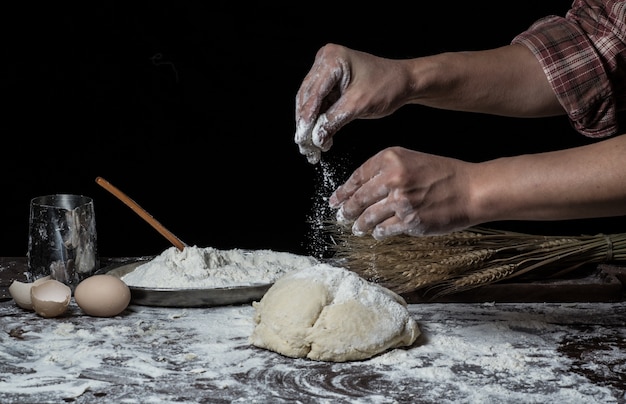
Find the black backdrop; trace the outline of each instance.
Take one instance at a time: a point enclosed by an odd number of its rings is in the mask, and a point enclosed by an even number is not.
[[[300,156],[294,143],[294,96],[319,47],[331,41],[388,57],[411,57],[444,51],[480,49],[504,45],[538,18],[548,14],[564,14],[570,1],[531,2],[512,12],[506,1],[479,6],[471,2],[385,3],[368,8],[357,2],[353,7],[321,2],[287,6],[259,3],[253,5],[234,2],[87,2],[70,5],[61,2],[3,7],[2,92],[2,221],[0,255],[20,256],[26,253],[29,199],[48,193],[81,193],[95,198],[100,255],[109,257],[157,254],[171,245],[129,209],[94,182],[100,175],[129,195],[188,244],[224,248],[269,248],[307,254],[311,227],[307,220],[313,213],[321,172]],[[565,118],[522,120],[453,112],[410,106],[386,119],[355,122],[342,130],[325,159],[349,172],[381,148],[395,144],[475,161],[506,155],[573,146],[589,141],[573,131]],[[603,232],[622,231],[618,219],[551,223],[509,223],[514,229],[537,232]]]

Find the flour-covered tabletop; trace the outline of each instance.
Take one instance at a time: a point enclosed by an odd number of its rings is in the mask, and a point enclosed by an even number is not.
[[[55,318],[44,318],[16,306],[12,300],[0,303],[0,403],[85,403],[104,402],[127,403],[269,403],[475,403],[565,402],[570,403],[626,403],[626,303],[450,303],[410,304],[410,312],[419,323],[422,334],[411,348],[393,350],[365,361],[334,363],[289,358],[250,345],[248,338],[253,329],[253,307],[249,304],[203,308],[170,308],[130,305],[121,315],[110,318],[87,317],[73,302],[65,315]]]

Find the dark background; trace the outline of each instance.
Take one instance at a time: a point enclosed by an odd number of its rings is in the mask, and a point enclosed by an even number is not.
[[[312,218],[320,189],[321,171],[300,155],[294,142],[294,101],[298,86],[312,64],[317,49],[329,41],[388,57],[405,58],[446,51],[482,49],[504,45],[540,17],[550,14],[564,15],[571,1],[531,2],[513,12],[506,2],[479,5],[471,2],[383,3],[369,7],[361,3],[339,6],[325,2],[305,2],[299,5],[243,4],[236,2],[89,2],[68,5],[61,2],[5,7],[1,15],[3,40],[2,85],[2,220],[0,256],[22,256],[26,254],[29,200],[34,196],[53,193],[80,193],[95,198],[100,256],[110,257],[158,254],[171,244],[94,181],[100,175],[133,198],[164,225],[190,245],[224,248],[275,249],[309,254]],[[346,174],[382,148],[395,144],[474,161],[578,145],[590,141],[573,130],[565,117],[527,120],[437,110],[409,105],[386,119],[353,122],[336,135],[334,148],[323,157]],[[622,232],[623,221],[614,219],[548,223],[493,223],[530,232],[571,233]]]

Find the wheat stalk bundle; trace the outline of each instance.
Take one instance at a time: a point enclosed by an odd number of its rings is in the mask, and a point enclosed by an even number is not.
[[[421,290],[432,292],[434,297],[450,294],[514,278],[530,279],[558,277],[587,264],[621,261],[626,259],[626,233],[603,235],[557,236],[537,235],[477,227],[443,235],[418,237],[406,236],[397,236],[378,241],[370,237],[356,237],[335,222],[327,226],[331,235],[333,260],[367,279],[380,284],[398,293],[406,293]]]

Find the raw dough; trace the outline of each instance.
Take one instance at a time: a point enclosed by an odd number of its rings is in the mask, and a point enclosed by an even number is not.
[[[274,283],[259,302],[253,302],[255,327],[249,339],[252,345],[273,351],[289,357],[338,362],[366,359],[392,348],[412,345],[420,334],[419,327],[408,311],[406,301],[391,290],[369,282],[349,270],[325,264],[319,264],[285,275]]]

